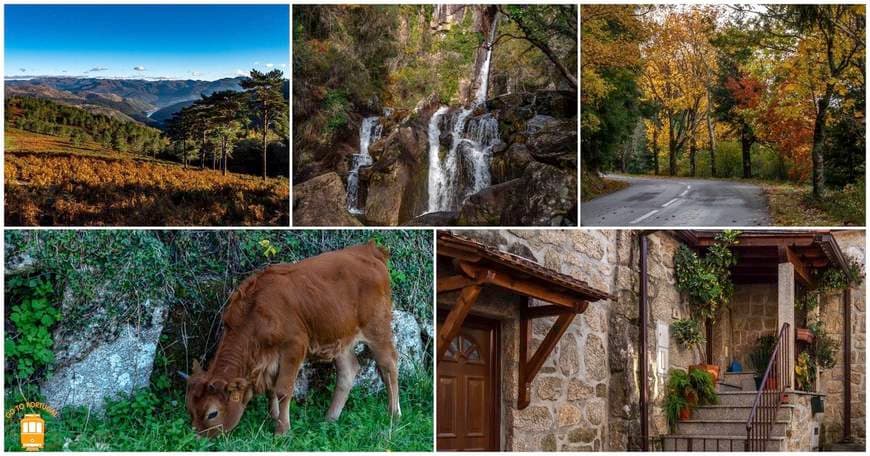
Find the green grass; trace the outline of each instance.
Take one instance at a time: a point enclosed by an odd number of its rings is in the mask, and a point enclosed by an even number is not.
[[[389,417],[386,393],[369,394],[358,387],[353,390],[342,415],[337,422],[329,422],[324,418],[331,399],[331,390],[312,392],[303,403],[291,403],[291,429],[283,436],[273,436],[273,420],[268,415],[264,395],[252,400],[237,428],[230,433],[213,439],[198,438],[191,429],[190,419],[184,406],[183,391],[155,395],[151,390],[143,390],[130,397],[108,402],[104,415],[90,414],[82,408],[66,408],[55,418],[43,413],[46,423],[46,451],[367,451],[433,451],[433,382],[431,373],[422,368],[417,374],[400,381],[400,398],[403,417],[394,421]],[[5,419],[5,451],[20,451],[18,422],[20,414],[11,420]],[[13,394],[7,390],[6,399],[7,410],[15,405]]]

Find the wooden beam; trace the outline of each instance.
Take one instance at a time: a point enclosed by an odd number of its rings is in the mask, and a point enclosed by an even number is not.
[[[795,277],[805,285],[811,288],[815,288],[815,284],[812,276],[804,263],[791,247],[784,247],[780,249],[780,262],[784,260],[790,263],[794,266]]]
[[[522,358],[519,361],[519,391],[517,407],[521,410],[526,408],[530,402],[530,394],[531,384],[543,364],[552,352],[556,345],[577,314],[573,313],[564,313],[560,315],[531,358],[527,360]],[[527,343],[527,340],[523,340],[521,337],[520,344]],[[521,348],[520,352],[524,354],[525,350]],[[526,319],[526,324],[530,320]],[[521,321],[521,328],[523,324]]]
[[[442,325],[438,333],[437,348],[437,356],[436,360],[440,360],[443,356],[450,343],[458,333],[473,304],[477,300],[482,286],[476,283],[463,288],[455,304],[450,310]]]
[[[470,262],[477,262],[481,260],[480,256],[471,252],[447,246],[440,245],[436,250],[438,255],[461,259],[462,260]]]
[[[563,306],[555,305],[549,305],[530,307],[527,310],[527,318],[532,319],[557,316],[561,315],[567,312],[580,313],[584,312],[588,306],[588,302],[582,300],[580,304],[573,309],[569,309]]]
[[[489,269],[460,260],[459,265],[462,271],[469,276],[479,278],[484,277],[482,282],[504,288],[517,294],[568,307],[573,308],[583,302],[584,300],[567,293],[552,290],[554,286],[545,286],[530,280],[518,279],[514,278],[503,272],[496,271]],[[483,273],[490,273],[485,278]]]
[[[461,289],[475,282],[470,278],[464,275],[454,275],[437,279],[437,293],[439,294],[453,291]]]

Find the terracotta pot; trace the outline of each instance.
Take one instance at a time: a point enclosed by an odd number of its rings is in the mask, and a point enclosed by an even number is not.
[[[804,328],[796,328],[795,332],[796,340],[801,342],[812,343],[814,339],[814,335],[811,330]]]
[[[690,366],[690,370],[693,369],[697,369],[708,372],[712,375],[714,385],[719,379],[720,368],[718,365],[708,364],[698,364],[696,365]]]
[[[684,406],[686,407],[681,408],[679,412],[679,419],[680,421],[684,421],[690,419],[691,415],[691,408],[688,406]]]
[[[773,390],[777,389],[777,379],[773,377],[769,377],[767,380],[766,387],[767,390]]]

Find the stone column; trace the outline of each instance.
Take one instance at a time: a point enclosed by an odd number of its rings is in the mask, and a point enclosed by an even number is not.
[[[789,351],[786,366],[785,378],[790,379],[789,382],[793,389],[795,385],[794,378],[795,331],[794,293],[795,285],[793,264],[787,262],[778,264],[778,307],[777,336],[783,324],[788,323],[789,329],[784,336]]]

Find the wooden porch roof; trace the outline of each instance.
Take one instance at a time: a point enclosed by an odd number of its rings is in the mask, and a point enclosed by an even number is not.
[[[533,261],[498,249],[468,238],[441,231],[437,237],[437,255],[452,259],[456,270],[456,274],[437,278],[437,290],[439,294],[455,291],[460,291],[455,303],[448,311],[438,332],[436,343],[436,359],[440,362],[448,346],[457,334],[484,286],[491,286],[519,295],[544,301],[551,304],[530,306],[529,299],[520,307],[519,324],[519,343],[517,408],[522,410],[529,405],[531,396],[531,383],[575,317],[586,310],[590,302],[607,299],[616,300],[608,293],[595,289],[584,281],[545,267]],[[534,353],[530,354],[531,323],[535,318],[558,317]]]
[[[847,270],[847,262],[830,230],[776,230],[754,231],[750,230],[742,232],[738,239],[738,243],[733,249],[737,258],[737,263],[732,270],[732,278],[735,283],[776,283],[778,276],[778,264],[789,262],[794,265],[796,279],[806,286],[813,287],[815,274],[819,270],[831,267]],[[695,250],[702,251],[715,243],[715,236],[721,231],[711,230],[680,230],[672,233]]]
[[[502,251],[472,239],[443,231],[438,233],[437,244],[437,254],[443,256],[460,260],[464,263],[474,264],[472,268],[464,268],[463,272],[468,272],[472,270],[487,269],[510,276],[514,282],[525,282],[549,289],[553,292],[573,296],[577,299],[589,302],[608,299],[615,299],[611,294],[595,289],[584,281],[543,266],[538,263],[511,253]]]

